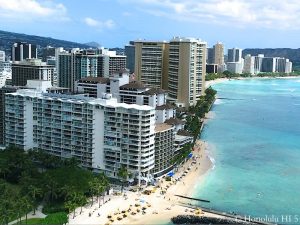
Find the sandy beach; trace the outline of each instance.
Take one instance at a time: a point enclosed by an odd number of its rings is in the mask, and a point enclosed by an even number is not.
[[[223,81],[227,81],[230,79],[226,78],[221,78],[217,79],[208,81],[205,81],[205,87],[207,88],[215,84],[225,82]]]
[[[75,217],[73,220],[73,214],[69,214],[69,224],[153,224],[166,223],[174,216],[186,214],[194,214],[194,210],[189,209],[180,205],[185,201],[174,195],[182,195],[192,197],[195,186],[203,181],[205,175],[210,168],[212,168],[212,164],[206,150],[206,143],[198,140],[195,145],[193,153],[193,158],[188,160],[176,171],[172,181],[167,181],[161,177],[159,184],[160,188],[154,189],[150,187],[153,191],[149,196],[138,192],[126,191],[120,196],[115,195],[105,196],[104,200],[108,202],[102,205],[102,199],[100,209],[98,203],[94,203],[93,207],[89,204],[83,208],[83,211],[80,215],[80,208],[76,209]],[[203,214],[207,216],[217,216],[207,213]],[[178,178],[182,177],[179,182],[174,179]],[[161,192],[162,190],[166,192],[163,195]]]

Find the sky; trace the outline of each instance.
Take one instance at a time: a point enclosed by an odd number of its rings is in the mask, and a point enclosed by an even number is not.
[[[299,0],[83,0],[0,0],[0,30],[37,35],[49,37],[82,43],[93,41],[100,43],[103,47],[124,47],[129,41],[138,39],[155,40],[169,40],[175,36],[198,38],[207,42],[209,47],[219,41],[225,44],[225,48],[279,48],[283,47],[294,48],[300,48],[300,7]]]

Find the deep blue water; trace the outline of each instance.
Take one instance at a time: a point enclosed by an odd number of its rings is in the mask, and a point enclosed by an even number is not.
[[[299,216],[300,225],[300,79],[250,79],[248,80],[232,80],[212,86],[218,91],[218,97],[226,99],[217,100],[212,109],[215,118],[209,120],[202,133],[201,138],[209,143],[211,155],[215,160],[215,166],[213,170],[209,171],[203,184],[199,185],[194,196],[210,200],[212,203],[202,203],[202,206],[228,212],[233,211],[239,214],[259,217],[272,216],[278,217],[281,224],[286,222],[281,220],[282,216],[292,215],[291,224],[298,224],[295,216]]]

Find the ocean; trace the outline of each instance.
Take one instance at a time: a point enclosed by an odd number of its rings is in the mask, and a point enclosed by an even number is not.
[[[249,217],[284,224],[300,224],[300,79],[260,79],[232,80],[217,84],[212,87],[218,91],[218,98],[212,108],[213,118],[208,120],[200,137],[209,144],[209,153],[214,160],[214,168],[208,172],[202,184],[197,186],[194,197],[210,200],[210,203],[200,203],[201,206],[225,212],[232,212]]]

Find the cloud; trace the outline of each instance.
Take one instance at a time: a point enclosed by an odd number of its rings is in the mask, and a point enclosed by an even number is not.
[[[105,28],[110,29],[114,28],[115,27],[115,23],[114,21],[110,19],[105,21],[101,21],[88,17],[84,18],[84,20],[85,24],[91,27],[93,27],[97,28],[101,30]]]
[[[0,0],[0,17],[13,20],[20,20],[21,17],[23,22],[23,20],[45,19],[58,20],[70,20],[67,16],[67,10],[64,5],[60,3],[56,3],[53,1],[45,0],[41,1],[35,0]]]
[[[300,21],[300,7],[299,0],[237,0],[156,0],[127,0],[127,2],[135,3],[139,9],[155,16],[166,17],[170,19],[181,21],[190,21],[198,23],[214,23],[242,27],[252,26],[259,27],[279,29],[299,29]]]

